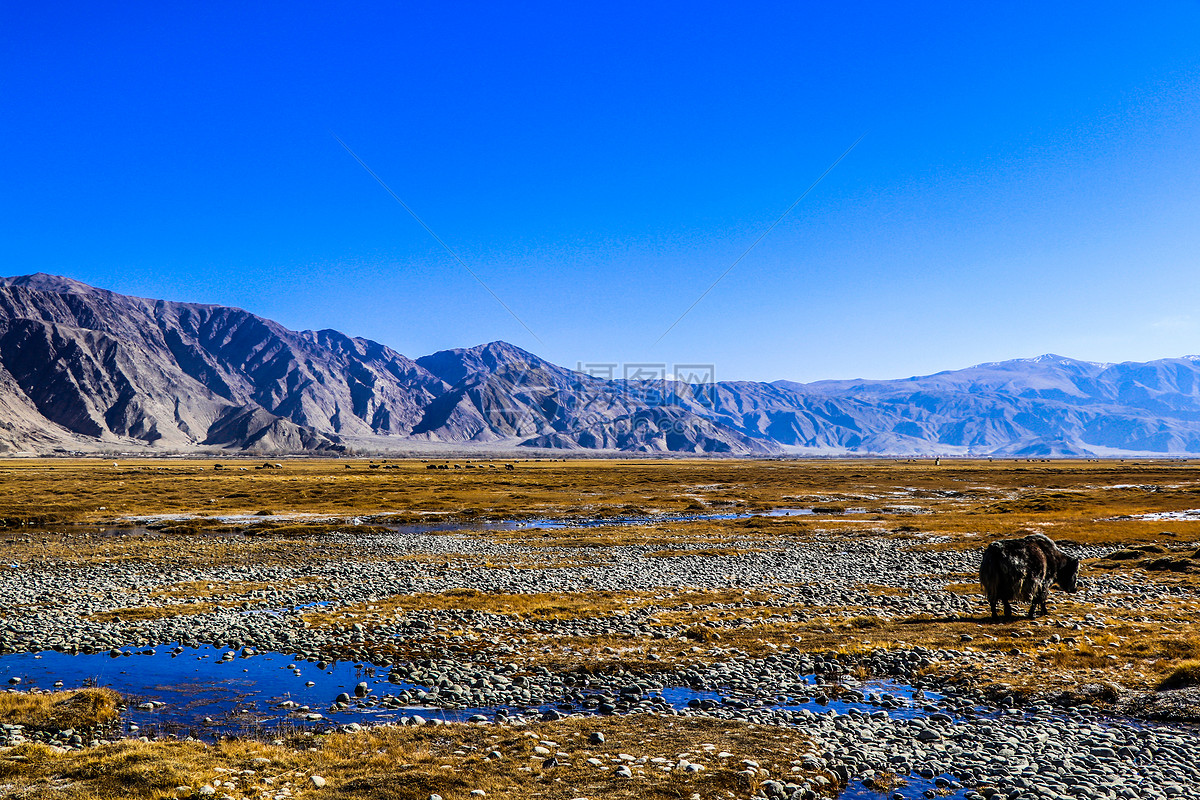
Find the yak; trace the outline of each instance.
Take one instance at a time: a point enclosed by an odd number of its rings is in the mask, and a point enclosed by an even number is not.
[[[1074,593],[1079,587],[1079,559],[1067,555],[1046,535],[1038,533],[1023,538],[994,541],[985,550],[980,567],[980,581],[990,606],[993,619],[997,618],[997,603],[1003,603],[1006,620],[1013,616],[1011,603],[1015,601],[1032,602],[1027,617],[1034,619],[1039,606],[1043,615],[1048,614],[1047,599],[1051,585],[1056,584],[1068,593]]]

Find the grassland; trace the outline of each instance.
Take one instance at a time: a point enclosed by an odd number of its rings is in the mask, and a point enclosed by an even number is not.
[[[1177,461],[1084,462],[946,461],[936,466],[929,460],[777,461],[596,460],[493,462],[458,462],[471,469],[429,470],[426,461],[401,461],[382,464],[348,460],[287,460],[280,469],[253,469],[261,463],[226,461],[218,471],[212,461],[146,461],[61,460],[0,461],[0,518],[10,527],[71,523],[108,524],[130,518],[179,515],[222,526],[214,517],[237,515],[271,517],[302,515],[341,517],[390,514],[401,520],[419,521],[444,516],[460,521],[541,517],[628,516],[661,513],[730,513],[792,507],[815,507],[835,516],[840,509],[862,508],[871,516],[910,519],[893,511],[904,504],[951,515],[939,526],[964,535],[1013,530],[1036,520],[1082,536],[1098,534],[1094,519],[1155,510],[1172,511],[1200,506],[1200,473],[1195,464]]]
[[[917,613],[882,614],[872,604],[828,606],[791,599],[791,585],[737,589],[485,593],[468,588],[398,594],[369,603],[345,604],[303,615],[308,628],[362,626],[369,642],[372,627],[419,611],[473,611],[529,623],[642,615],[650,629],[688,630],[687,637],[608,635],[565,637],[530,629],[506,658],[528,669],[658,672],[723,658],[765,656],[784,646],[815,652],[858,653],[917,645],[979,653],[989,665],[933,666],[941,681],[973,684],[997,695],[1077,691],[1088,685],[1143,692],[1199,682],[1200,522],[1142,517],[1200,508],[1200,465],[1179,461],[719,461],[658,460],[598,461],[458,462],[460,469],[432,470],[422,461],[287,460],[280,469],[255,469],[261,462],[162,461],[0,461],[0,538],[7,562],[20,566],[161,563],[194,566],[336,562],[355,557],[359,541],[383,531],[371,523],[449,523],[446,536],[467,535],[522,547],[518,554],[481,565],[546,571],[602,561],[608,548],[641,545],[647,560],[767,555],[793,544],[875,541],[911,551],[979,551],[989,540],[1039,530],[1069,545],[1099,545],[1119,552],[1084,563],[1084,578],[1106,576],[1129,588],[1099,599],[1052,594],[1049,619],[992,622],[980,612],[947,618]],[[483,788],[489,797],[670,797],[744,795],[751,787],[738,771],[716,765],[699,780],[648,768],[638,783],[616,783],[572,755],[570,770],[543,771],[529,760],[530,739],[514,731],[464,725],[432,730],[387,730],[284,743],[123,743],[65,755],[31,744],[0,758],[0,785],[28,797],[173,797],[175,789],[247,771],[247,797],[272,775],[298,793],[312,790],[306,776],[320,772],[341,797],[421,797]],[[694,751],[700,740],[787,771],[804,747],[802,737],[770,745],[748,727],[702,720],[679,721],[674,731],[648,719],[627,718],[619,735],[660,743],[664,758]],[[190,581],[160,586],[122,608],[92,615],[95,622],[196,614],[235,607],[262,586]],[[456,652],[486,651],[492,638],[462,627],[379,647],[382,660],[435,656],[453,639]],[[478,529],[479,520],[613,519],[599,527]],[[978,598],[972,572],[929,574],[929,586]],[[566,719],[535,731],[540,739],[579,742],[587,722]],[[432,574],[454,571],[454,555],[396,554]],[[868,573],[861,580],[862,591],[882,597],[912,594]],[[98,527],[148,523],[140,535],[99,535]],[[1141,602],[1138,586],[1170,590],[1170,601]],[[776,509],[811,509],[802,516],[738,516]],[[513,756],[488,761],[493,737]],[[115,794],[114,775],[127,775],[125,794]],[[595,753],[607,765],[616,756],[607,749]],[[678,516],[735,515],[731,518],[687,519]]]

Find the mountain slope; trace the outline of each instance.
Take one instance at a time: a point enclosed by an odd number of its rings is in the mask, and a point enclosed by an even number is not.
[[[453,385],[413,433],[443,439],[486,441],[516,438],[521,446],[560,449],[609,449],[630,452],[771,453],[780,451],[776,444],[738,432],[677,399],[665,402],[662,382],[607,381],[563,368],[502,341],[471,348],[445,351],[417,359],[419,364]],[[673,384],[686,392],[691,390],[684,384]]]
[[[674,381],[605,380],[573,372],[502,341],[410,359],[378,343],[329,330],[296,332],[240,309],[129,297],[60,277],[40,274],[0,279],[0,452],[47,452],[57,449],[237,450],[260,453],[369,451],[444,445],[727,454],[959,454],[1024,456],[1200,453],[1200,356],[1104,365],[1051,355],[993,363],[900,380],[735,382],[695,385]]]
[[[272,450],[338,450],[340,434],[407,434],[430,400],[445,390],[443,383],[410,360],[378,344],[329,331],[298,333],[239,309],[127,297],[53,276],[35,275],[0,280],[0,364],[30,404],[46,419],[75,434],[106,442],[122,441],[185,449],[201,444]]]

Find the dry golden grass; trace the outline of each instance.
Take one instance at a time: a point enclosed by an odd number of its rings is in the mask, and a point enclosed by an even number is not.
[[[368,606],[360,604],[330,612],[312,612],[303,616],[307,626],[316,627],[332,624],[346,624],[351,621],[364,622],[418,610],[440,609],[445,610],[475,610],[524,618],[547,619],[572,619],[584,616],[609,616],[614,610],[627,608],[626,599],[640,598],[642,594],[603,591],[555,594],[525,594],[487,593],[472,589],[452,589],[444,592],[397,595],[374,602]]]
[[[122,742],[85,751],[60,754],[39,745],[23,745],[0,757],[0,786],[7,786],[6,797],[82,800],[177,797],[177,785],[193,791],[220,780],[220,792],[241,797],[287,788],[293,797],[337,797],[358,800],[426,800],[433,792],[452,799],[479,788],[490,798],[649,798],[710,797],[751,795],[768,775],[745,776],[742,759],[754,759],[774,777],[812,774],[793,770],[813,748],[800,731],[704,718],[662,718],[636,715],[598,719],[573,718],[518,728],[453,724],[432,728],[378,728],[360,733],[298,738],[286,747],[251,741],[235,741],[206,745],[189,742]],[[706,767],[696,774],[666,769],[648,759],[663,758],[674,764],[681,757]],[[547,747],[560,764],[548,767],[533,748]],[[628,763],[635,777],[619,778],[612,771],[621,763]],[[589,733],[604,730],[605,744],[589,744]],[[324,778],[327,786],[317,790],[310,781],[312,774]],[[624,752],[646,760],[626,762],[618,757]],[[586,762],[590,757],[601,761],[597,767]]]
[[[1031,691],[1067,688],[1089,682],[1111,681],[1132,689],[1152,689],[1183,660],[1200,658],[1200,637],[1180,631],[1182,619],[1200,619],[1200,608],[1173,606],[1118,617],[1059,593],[1051,597],[1051,616],[1032,623],[1022,617],[993,622],[982,603],[977,615],[952,618],[921,616],[888,618],[868,609],[783,606],[685,609],[683,596],[663,599],[640,593],[633,597],[603,593],[598,597],[568,595],[565,599],[534,595],[497,599],[493,611],[520,615],[523,608],[542,618],[569,618],[654,606],[651,626],[682,626],[686,638],[654,639],[637,635],[574,637],[523,632],[528,644],[505,659],[528,665],[534,663],[556,670],[607,674],[623,669],[652,673],[728,658],[733,650],[751,657],[764,657],[788,646],[809,652],[837,652],[858,655],[879,649],[915,647],[976,651],[987,655],[988,668],[943,666],[937,669],[944,676],[968,677],[974,682],[995,681]],[[489,652],[490,638],[462,630],[447,633],[464,637],[457,646],[466,652]],[[406,643],[408,655],[433,653],[440,646],[438,641],[416,639]],[[733,603],[769,595],[732,593],[708,596],[709,601]],[[344,624],[379,612],[364,612],[365,616],[330,616],[327,621]],[[407,656],[393,644],[380,658],[388,660]],[[1056,626],[1061,621],[1082,623],[1081,632]],[[702,606],[703,593],[694,593],[687,602]],[[804,620],[787,618],[791,612],[803,612]],[[453,607],[453,594],[438,601]],[[467,601],[487,599],[487,595],[468,597]]]
[[[888,628],[903,641],[919,645],[977,651],[988,655],[988,669],[943,665],[935,670],[938,674],[978,684],[994,682],[1023,693],[1058,692],[1089,683],[1110,683],[1136,690],[1152,690],[1183,661],[1200,658],[1200,637],[1180,628],[1180,614],[1194,617],[1195,609],[1164,608],[1146,609],[1144,613],[1115,615],[1085,603],[1069,600],[1060,595],[1051,595],[1051,617],[1032,622],[1022,618],[994,621],[984,613],[972,618],[960,619],[907,618]],[[1056,626],[1063,620],[1080,624],[1081,630]]]
[[[534,594],[492,593],[466,588],[455,588],[443,592],[396,595],[373,602],[369,605],[361,604],[338,608],[334,611],[315,611],[304,615],[305,623],[315,627],[325,625],[388,619],[411,611],[433,609],[478,611],[530,619],[557,619],[604,618],[650,607],[669,608],[687,605],[729,604],[771,600],[773,596],[764,591],[722,590],[664,591],[600,591],[544,593]]]
[[[346,547],[323,536],[334,529],[368,536],[380,529],[314,520],[304,514],[343,519],[371,514],[395,522],[519,519],[544,516],[568,518],[687,513],[743,513],[774,508],[807,507],[820,512],[809,516],[678,522],[582,529],[490,531],[490,538],[531,545],[602,548],[622,544],[643,544],[670,550],[761,540],[769,542],[823,535],[927,540],[930,548],[976,547],[989,539],[1037,529],[1066,542],[1120,544],[1200,541],[1192,522],[1121,519],[1128,515],[1200,507],[1200,467],[1183,462],[951,462],[939,467],[927,461],[622,461],[518,462],[515,469],[426,470],[422,461],[393,461],[385,471],[351,460],[290,460],[279,470],[238,470],[232,460],[220,471],[209,462],[145,460],[123,463],[94,460],[0,461],[0,520],[12,527],[43,527],[56,521],[107,525],[124,518],[176,513],[189,519],[160,524],[165,535],[138,538],[71,536],[52,523],[52,533],[0,533],[0,541],[16,561],[65,557],[75,561],[168,560],[187,563],[285,562],[296,558],[338,557]],[[200,532],[255,533],[256,544],[229,535],[198,543]],[[222,515],[249,515],[243,522],[222,521]],[[269,508],[275,516],[252,516]]]
[[[1085,571],[1112,570],[1152,584],[1200,589],[1200,523],[1129,519],[1129,515],[1200,508],[1200,465],[1170,461],[1083,462],[846,460],[814,461],[676,460],[517,462],[514,469],[427,470],[420,461],[392,461],[384,471],[353,460],[289,460],[281,470],[238,470],[242,462],[160,461],[7,461],[0,461],[0,516],[12,525],[58,519],[95,524],[132,516],[179,514],[190,517],[148,536],[94,536],[53,526],[46,532],[11,527],[0,535],[6,559],[26,566],[56,561],[97,564],[131,561],[191,566],[249,563],[286,564],[362,557],[355,537],[328,537],[335,530],[371,538],[380,529],[289,515],[366,516],[397,523],[460,522],[467,534],[539,548],[536,553],[496,557],[484,567],[530,569],[575,568],[592,555],[542,556],[542,547],[589,548],[602,561],[606,547],[634,544],[652,547],[650,557],[746,555],[809,539],[887,539],[918,549],[977,549],[991,539],[1042,531],[1063,543],[1120,545],[1133,555],[1085,564]],[[1046,643],[1049,629],[1020,622],[993,624],[982,615],[960,619],[887,619],[868,609],[754,608],[747,601],[772,599],[772,594],[647,592],[496,595],[454,591],[386,599],[363,607],[308,614],[311,625],[374,624],[422,608],[478,610],[536,620],[614,616],[635,609],[655,608],[654,626],[679,625],[695,634],[687,641],[615,636],[565,641],[533,634],[515,657],[554,667],[658,669],[722,656],[711,647],[764,655],[779,647],[848,651],[909,645],[978,649],[994,660],[997,679],[1011,684],[1055,683],[1106,676],[1131,687],[1153,686],[1188,658],[1200,657],[1186,631],[1200,621],[1200,609],[1182,598],[1142,613],[1149,623],[1055,594],[1051,600],[1051,622],[1097,616],[1109,627],[1061,633],[1073,643]],[[613,517],[655,514],[727,514],[788,507],[815,509],[813,515],[725,520],[657,520],[641,525],[470,532],[470,523],[490,519]],[[128,607],[101,618],[148,619],[156,615],[196,613],[256,587],[181,585],[161,587],[152,599],[182,600],[163,611]],[[381,659],[445,653],[447,635],[463,637],[455,648],[486,650],[488,637],[466,628],[378,649]],[[426,563],[439,576],[451,575],[460,557],[400,554],[377,557]],[[966,596],[980,594],[974,575],[930,576]],[[738,609],[685,608],[686,604],[738,603]],[[231,523],[220,516],[263,512],[273,513]],[[897,588],[867,587],[876,594],[898,594]],[[803,622],[778,617],[802,611]]]
[[[155,800],[196,795],[196,790],[210,781],[228,779],[231,784],[247,781],[248,777],[241,774],[245,769],[278,781],[278,785],[303,786],[309,766],[315,759],[308,754],[246,742],[220,743],[212,747],[196,742],[148,742],[125,740],[108,745],[62,753],[42,744],[22,744],[0,755],[0,788],[4,797],[55,800],[106,800],[120,798]],[[182,795],[176,787],[184,787],[188,790]]]
[[[175,514],[203,516],[254,515],[262,511],[342,516],[396,512],[409,520],[432,514],[456,515],[461,519],[685,513],[722,513],[795,506],[818,507],[824,516],[840,516],[843,509],[861,508],[872,514],[889,515],[893,506],[914,505],[938,511],[962,510],[991,517],[1056,515],[1066,520],[1159,510],[1175,510],[1200,506],[1200,475],[1195,464],[1170,461],[1088,462],[953,461],[937,467],[928,461],[870,460],[818,461],[670,460],[583,460],[563,462],[516,462],[516,469],[427,470],[420,460],[393,461],[389,470],[370,469],[360,460],[288,460],[280,470],[238,470],[239,462],[224,460],[227,469],[214,470],[212,461],[132,460],[113,468],[111,460],[0,460],[0,518],[8,523],[105,522],[128,516]]]
[[[1158,688],[1166,690],[1183,688],[1200,685],[1200,660],[1190,659],[1181,663],[1165,678],[1160,683]]]
[[[116,720],[122,703],[119,695],[110,689],[98,688],[85,688],[80,690],[49,693],[32,693],[12,691],[0,693],[0,723],[24,725],[28,731],[59,731],[69,729],[86,729],[108,724]]]

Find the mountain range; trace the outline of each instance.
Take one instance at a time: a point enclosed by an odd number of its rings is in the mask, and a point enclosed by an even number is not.
[[[748,455],[964,455],[1030,457],[1200,454],[1200,357],[1188,356],[1141,363],[1100,364],[1051,355],[992,363],[901,380],[688,383],[674,380],[609,380],[565,369],[504,341],[410,359],[379,343],[329,330],[297,332],[237,308],[129,297],[59,276],[40,274],[0,279],[0,452],[23,455],[71,452],[432,453],[537,450]]]

